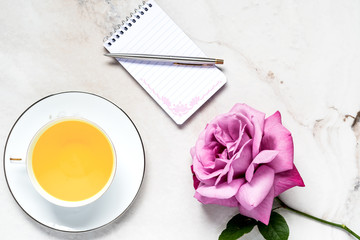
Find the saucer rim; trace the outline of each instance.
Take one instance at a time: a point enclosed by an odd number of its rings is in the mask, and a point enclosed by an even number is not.
[[[46,96],[34,102],[21,113],[12,126],[7,136],[4,148],[3,157],[3,167],[4,175],[6,182],[8,188],[11,194],[18,206],[22,209],[25,214],[39,224],[53,230],[66,233],[82,233],[94,231],[102,228],[111,224],[121,217],[133,204],[138,196],[143,184],[145,175],[146,163],[146,159],[145,150],[142,138],[136,126],[133,121],[124,110],[114,103],[106,98],[99,95],[91,92],[81,91],[61,91],[63,92],[54,93]],[[10,187],[7,176],[5,166],[5,156],[9,138],[14,128],[23,115],[31,108],[38,103],[50,97],[62,94],[67,94],[70,93],[86,94],[98,97],[112,104],[120,110],[130,121],[138,134],[143,152],[143,160],[144,164],[141,181],[136,193],[134,197],[128,206],[116,217],[110,221],[104,224],[97,227],[84,230],[74,231],[59,229],[49,226],[39,221],[32,216],[23,208],[14,195]]]

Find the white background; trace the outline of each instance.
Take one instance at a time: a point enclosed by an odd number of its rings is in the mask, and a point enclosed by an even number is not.
[[[194,144],[198,135],[208,122],[218,114],[226,112],[237,102],[244,102],[270,115],[278,109],[282,113],[284,125],[292,132],[295,144],[295,162],[306,183],[306,188],[296,188],[283,195],[283,200],[292,206],[328,220],[344,223],[360,234],[360,195],[359,191],[360,126],[351,127],[352,119],[346,115],[355,115],[360,109],[360,47],[360,1],[220,1],[212,0],[156,1],[168,14],[196,43],[207,55],[225,59],[225,65],[221,67],[229,82],[218,93],[181,127],[177,126],[115,60],[101,56],[106,51],[102,46],[103,37],[137,5],[138,1],[45,1],[34,0],[30,1],[0,1],[0,150],[3,151],[7,136],[14,122],[27,107],[39,99],[53,93],[70,90],[88,91],[102,96],[116,103],[132,118],[143,139],[147,162],[144,182],[138,197],[131,208],[111,225],[92,232],[80,234],[61,233],[42,226],[35,222],[20,209],[9,192],[4,176],[0,177],[0,219],[1,239],[216,239],[236,210],[215,205],[203,206],[193,196],[190,149]],[[286,211],[281,211],[290,226],[290,240],[315,239],[353,239],[340,230],[325,226]],[[255,230],[242,239],[263,239]]]

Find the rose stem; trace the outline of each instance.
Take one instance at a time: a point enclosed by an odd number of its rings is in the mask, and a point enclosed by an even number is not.
[[[327,221],[316,217],[306,213],[300,211],[292,208],[288,206],[278,198],[277,199],[282,207],[296,213],[309,218],[320,222],[326,224],[336,227],[340,228],[346,231],[356,238],[359,239],[360,239],[360,236],[358,235],[345,225],[343,224],[339,224]]]

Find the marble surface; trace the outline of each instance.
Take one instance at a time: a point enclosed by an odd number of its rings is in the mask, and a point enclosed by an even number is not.
[[[131,117],[138,129],[144,142],[147,164],[144,182],[138,197],[130,209],[112,224],[95,231],[79,234],[64,233],[51,230],[36,223],[20,209],[9,192],[4,175],[0,179],[0,213],[1,239],[206,239],[216,239],[229,220],[238,210],[214,205],[203,206],[193,198],[190,149],[206,123],[218,114],[226,112],[237,102],[244,102],[268,114],[278,110],[282,113],[284,125],[292,132],[295,144],[295,162],[305,181],[306,188],[295,188],[282,195],[282,199],[291,206],[328,220],[346,224],[356,232],[360,233],[360,123],[353,124],[355,116],[360,109],[360,47],[360,2],[356,0],[340,1],[269,1],[235,1],[198,0],[170,1],[156,1],[207,55],[225,58],[225,65],[221,67],[229,82],[206,104],[182,126],[178,127],[116,61],[101,56],[106,51],[102,46],[103,37],[131,11],[140,1],[111,0],[99,1],[92,0],[62,1],[0,1],[0,149],[3,153],[7,136],[15,120],[32,103],[49,94],[70,90],[88,91],[102,96],[116,103]],[[290,225],[290,240],[311,239],[353,239],[346,233],[285,211],[281,211]],[[263,239],[255,230],[241,239]]]

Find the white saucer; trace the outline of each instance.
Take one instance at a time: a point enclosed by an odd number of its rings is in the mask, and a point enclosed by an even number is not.
[[[33,219],[46,226],[60,231],[77,232],[89,231],[103,226],[111,222],[121,215],[132,203],[138,192],[143,180],[145,165],[145,159],[142,141],[136,128],[130,119],[121,109],[111,102],[93,94],[81,92],[65,92],[48,96],[33,104],[18,118],[9,134],[5,148],[4,157],[4,170],[8,186],[14,198],[21,208]],[[37,131],[48,122],[61,117],[78,117],[87,119],[100,126],[108,135],[113,143],[117,156],[117,165],[116,174],[110,187],[98,200],[86,206],[73,208],[67,208],[54,205],[43,198],[34,188],[27,173],[25,164],[10,162],[10,158],[20,158],[25,159],[29,143]]]

